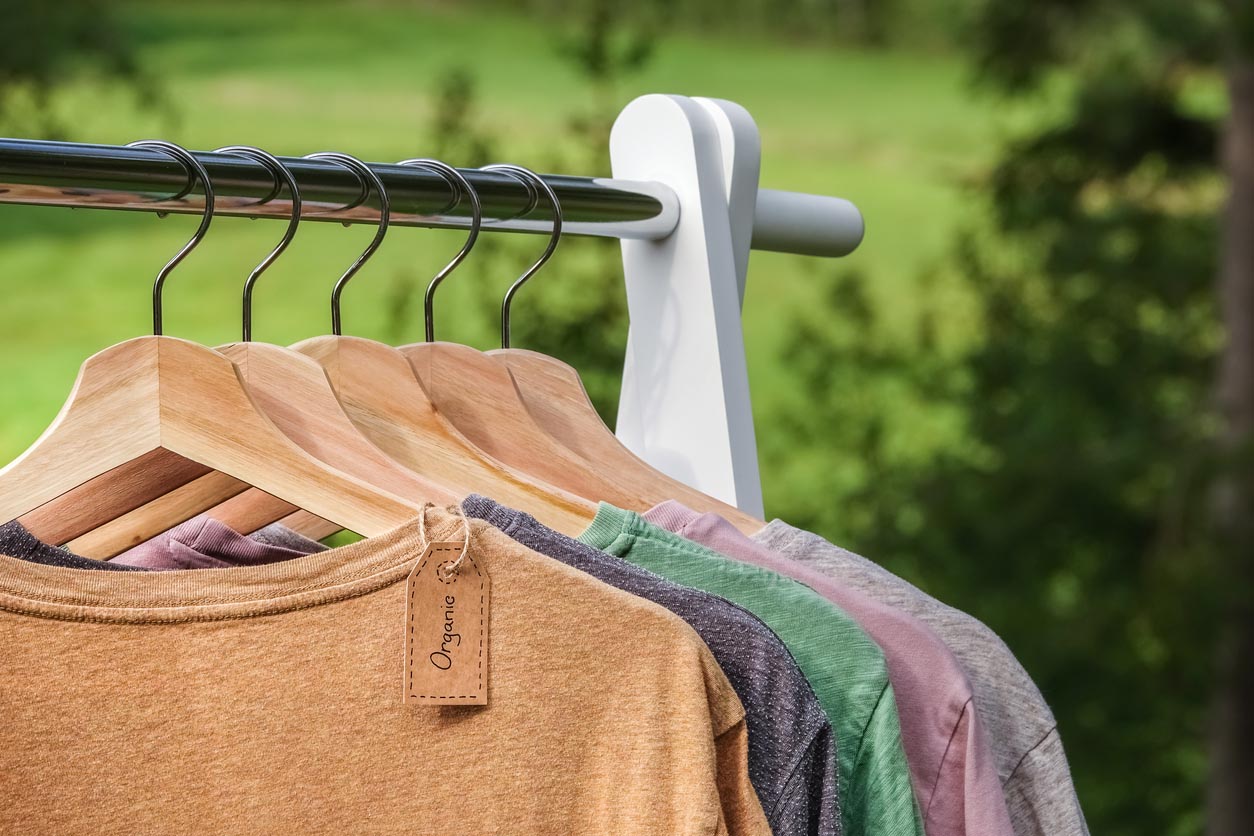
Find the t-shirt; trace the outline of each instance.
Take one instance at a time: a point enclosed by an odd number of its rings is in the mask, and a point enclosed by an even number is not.
[[[819,701],[785,645],[758,617],[720,597],[678,584],[549,529],[525,513],[507,508],[485,497],[472,495],[461,503],[466,515],[487,521],[526,546],[587,573],[604,582],[660,604],[688,622],[708,646],[740,698],[746,714],[749,752],[749,774],[775,836],[839,833],[835,736]]]
[[[119,571],[143,571],[134,567],[117,565],[76,555],[66,550],[45,543],[35,537],[16,519],[0,525],[0,554],[11,556],[30,562],[46,565],[77,569],[99,569]]]
[[[749,744],[749,774],[774,834],[839,834],[835,736],[818,700],[785,646],[759,619],[734,603],[672,582],[553,531],[524,513],[509,509],[481,496],[472,496],[462,504],[466,515],[485,520],[528,547],[588,573],[602,581],[658,603],[685,619],[707,643],[746,709]],[[122,566],[162,570],[229,567],[273,562],[325,550],[323,545],[275,523],[247,537],[202,514],[106,562],[81,558],[45,545],[24,532],[24,552],[53,552],[74,562],[75,568],[108,569]]]
[[[221,568],[272,563],[324,550],[325,546],[301,536],[279,524],[268,526],[249,536],[238,533],[224,523],[200,514],[105,562],[112,566],[129,566],[161,570],[180,569]]]
[[[232,833],[373,833],[769,834],[768,826],[747,775],[747,737],[741,704],[705,645],[675,614],[526,548],[485,523],[435,509],[424,514],[430,541],[467,538],[476,567],[491,576],[487,665],[487,705],[465,706],[402,701],[407,580],[425,546],[422,519],[340,549],[262,566],[171,572],[86,572],[0,556],[0,832],[34,834]]]
[[[808,565],[895,608],[911,613],[929,626],[947,643],[966,671],[974,689],[976,709],[985,727],[1017,836],[1087,836],[1088,830],[1075,790],[1055,719],[1036,685],[1005,643],[982,622],[933,598],[872,561],[834,545],[819,536],[774,520],[752,538],[771,550]]]
[[[744,535],[729,522],[714,514],[700,514],[674,501],[661,504],[644,515],[647,520],[733,558],[767,568],[803,582],[850,614],[884,651],[901,721],[903,745],[910,765],[913,784],[928,836],[1014,836],[994,760],[973,705],[972,687],[955,656],[933,632],[915,617],[886,605],[811,568],[775,554]]]
[[[675,582],[705,590],[739,604],[757,615],[784,641],[814,689],[838,736],[842,828],[847,836],[920,836],[923,831],[914,801],[892,686],[882,651],[845,612],[803,584],[762,568],[734,561],[645,521],[640,515],[601,502],[592,524],[580,535],[579,540],[655,572]]]

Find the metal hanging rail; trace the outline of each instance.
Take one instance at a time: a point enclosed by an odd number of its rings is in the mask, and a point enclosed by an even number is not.
[[[157,151],[129,147],[0,138],[0,203],[172,213],[199,214],[204,205],[179,161]],[[561,201],[566,233],[614,238],[656,240],[671,235],[679,222],[680,200],[673,190],[662,183],[557,175],[543,175]],[[851,252],[861,240],[862,222],[856,206],[842,199],[768,190],[759,190],[752,248],[824,256],[839,256]],[[457,228],[469,225],[469,201],[458,202],[450,183],[433,171],[390,164],[370,163],[388,190],[394,225]],[[305,220],[376,224],[379,213],[354,173],[334,162],[284,157],[300,188]],[[287,219],[292,209],[265,166],[251,158],[196,151],[214,183],[218,215]],[[462,172],[477,191],[490,229],[547,234],[551,224],[543,204],[523,182],[505,174],[463,168]]]

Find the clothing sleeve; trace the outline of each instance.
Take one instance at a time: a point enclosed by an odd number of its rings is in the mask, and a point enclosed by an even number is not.
[[[999,776],[972,701],[968,700],[954,729],[924,813],[924,825],[929,834],[983,834],[990,836],[1015,836]]]
[[[722,823],[730,836],[773,836],[759,797],[750,781],[748,766],[748,734],[743,705],[725,674],[706,645],[693,633],[693,637],[698,645],[712,731],[714,736],[716,781]]]
[[[1089,836],[1089,831],[1075,791],[1066,757],[1057,728],[1050,731],[1039,743],[1025,754],[1018,766],[1004,784],[1004,791],[1015,833],[1019,836]]]
[[[748,771],[748,744],[747,727],[743,718],[715,738],[717,765],[717,782],[722,814],[729,836],[772,836],[771,830],[758,797],[750,781]]]
[[[841,836],[840,807],[835,739],[830,726],[824,725],[809,743],[786,783],[774,810],[769,813],[769,819],[776,824],[775,836],[794,833],[798,836]]]
[[[842,788],[842,805],[846,812],[847,836],[924,836],[923,825],[911,784],[909,770],[902,743],[899,717],[891,685],[886,685],[868,722],[855,758],[850,786]]]

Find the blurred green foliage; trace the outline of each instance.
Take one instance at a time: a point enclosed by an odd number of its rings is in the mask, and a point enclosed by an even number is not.
[[[1236,724],[1212,731],[1234,755],[1222,773],[1207,769],[1214,692],[1238,687],[1254,659],[1238,657],[1239,675],[1215,676],[1219,635],[1249,607],[1249,545],[1217,537],[1213,514],[1216,485],[1241,464],[1216,443],[1222,429],[1213,394],[1223,334],[1216,290],[1223,191],[1217,138],[1228,109],[1214,93],[1242,26],[1218,4],[990,0],[981,5],[973,33],[973,61],[985,86],[1011,96],[1032,96],[1062,71],[1073,80],[1051,117],[1008,141],[982,184],[994,211],[995,227],[961,235],[954,249],[980,313],[977,335],[954,362],[936,362],[925,326],[910,345],[877,341],[875,322],[851,286],[835,285],[830,307],[853,336],[833,341],[820,323],[799,329],[791,353],[822,400],[795,422],[801,443],[827,461],[854,454],[865,471],[860,497],[844,506],[805,508],[805,522],[824,530],[845,526],[853,542],[935,593],[995,625],[1033,673],[1059,717],[1075,776],[1094,833],[1248,833],[1249,818],[1203,814],[1208,787],[1231,785],[1230,794],[1249,793],[1248,691],[1234,692]],[[879,431],[881,411],[859,409],[845,396],[861,378],[888,370],[908,381],[921,411],[956,410],[966,428],[966,440],[917,467],[894,458]],[[923,322],[945,316],[940,305]]]
[[[57,21],[99,16],[106,43],[136,45],[98,58],[59,23],[31,31],[65,33],[74,62],[46,61],[48,123],[69,126],[79,139],[120,143],[152,131],[201,148],[243,140],[291,154],[332,146],[380,160],[427,153],[467,167],[508,159],[545,171],[607,171],[607,131],[621,104],[643,91],[720,95],[745,103],[763,127],[765,184],[852,197],[868,215],[869,239],[847,265],[755,253],[744,314],[768,511],[864,553],[993,626],[1019,654],[1055,709],[1093,833],[1196,834],[1204,829],[1206,711],[1227,556],[1210,536],[1208,495],[1224,463],[1214,445],[1218,422],[1209,400],[1221,335],[1213,293],[1221,184],[1214,147],[1226,106],[1216,67],[1229,29],[1217,4],[993,0],[692,0],[627,4],[598,0],[484,1],[467,5],[382,2],[334,6],[312,3],[77,5]],[[11,455],[49,420],[84,352],[143,330],[146,274],[183,234],[110,216],[0,206],[0,262],[18,285],[9,300],[21,323],[0,339],[1,449]],[[514,345],[550,352],[577,367],[602,414],[613,416],[627,324],[616,244],[570,239],[515,303]],[[424,283],[461,242],[458,233],[395,233],[345,301],[351,331],[398,342],[417,338]],[[335,264],[350,260],[369,232],[306,230],[258,294],[261,338],[289,342],[318,327]],[[436,303],[442,337],[493,347],[501,291],[544,247],[536,237],[487,236]],[[222,252],[264,252],[271,233],[241,224],[214,232],[221,249],[176,275],[168,299],[185,334],[211,344],[232,334],[236,313],[223,276],[243,278],[247,257],[225,265]],[[92,65],[133,77],[138,65],[160,78],[174,114],[139,110],[74,73]],[[39,3],[0,0],[48,16]]]
[[[62,136],[69,128],[50,105],[50,100],[61,86],[86,73],[98,74],[126,83],[146,106],[153,106],[158,100],[158,89],[152,77],[136,60],[134,39],[102,0],[60,0],[54,4],[27,0],[0,0],[0,20],[3,24],[4,49],[0,49],[0,124],[16,134],[34,134],[51,137]]]

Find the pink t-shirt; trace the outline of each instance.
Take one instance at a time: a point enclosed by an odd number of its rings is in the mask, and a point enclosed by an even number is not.
[[[700,514],[672,500],[657,506],[644,515],[648,521],[742,562],[753,564],[800,581],[842,608],[880,645],[886,657],[890,681],[895,691],[904,744],[914,789],[928,836],[1014,836],[995,763],[974,705],[971,685],[953,654],[933,632],[916,618],[880,603],[805,566],[771,552],[739,532],[733,525],[715,514]]]
[[[154,570],[180,570],[250,566],[274,563],[326,550],[322,544],[309,540],[278,524],[266,527],[250,536],[240,534],[224,524],[205,515],[199,515],[111,559],[110,563]]]

